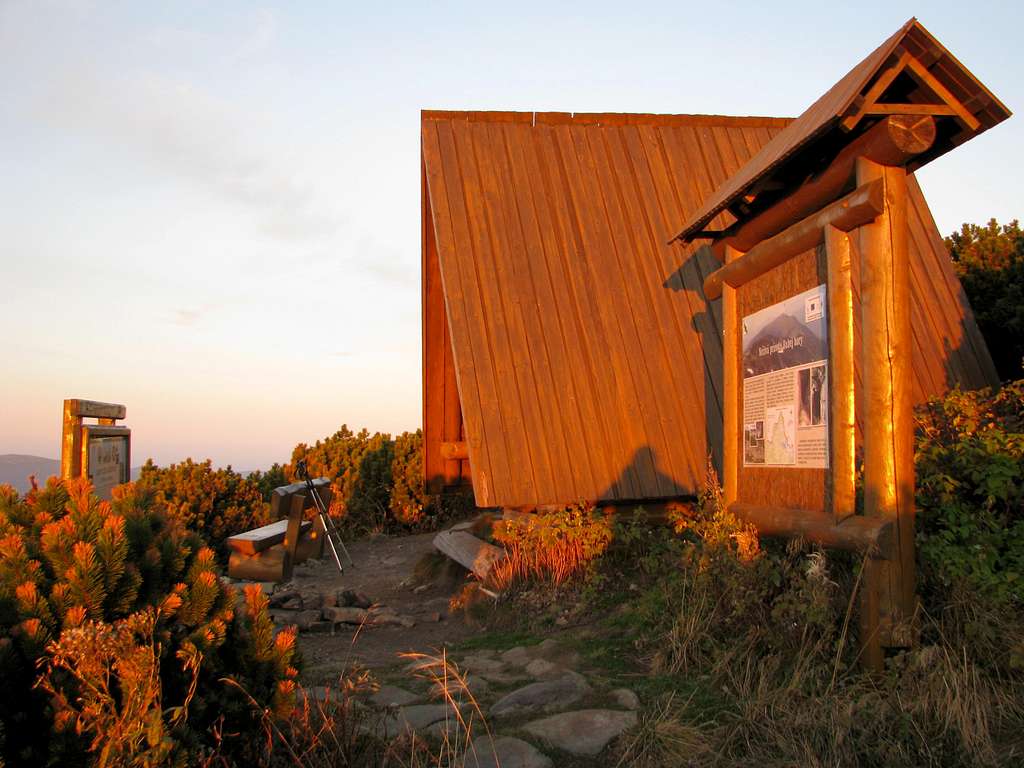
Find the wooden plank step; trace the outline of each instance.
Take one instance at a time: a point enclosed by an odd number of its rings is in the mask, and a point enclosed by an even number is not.
[[[450,530],[439,533],[433,540],[433,545],[436,549],[473,572],[481,580],[485,579],[493,565],[507,557],[504,549],[485,542],[463,530]]]
[[[228,549],[247,555],[252,555],[265,550],[284,541],[288,522],[285,518],[274,523],[227,538]],[[311,521],[301,521],[301,533],[305,533],[312,524]]]

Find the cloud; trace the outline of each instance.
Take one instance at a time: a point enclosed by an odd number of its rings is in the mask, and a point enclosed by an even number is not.
[[[141,152],[165,172],[184,178],[229,202],[248,208],[258,217],[261,229],[270,236],[287,241],[307,241],[332,237],[342,225],[340,214],[319,201],[314,187],[293,168],[279,161],[280,152],[271,147],[260,146],[250,138],[259,119],[232,109],[231,105],[192,84],[155,73],[105,77],[93,70],[81,68],[60,73],[53,81],[51,90],[41,95],[40,108],[46,118],[118,147]]]

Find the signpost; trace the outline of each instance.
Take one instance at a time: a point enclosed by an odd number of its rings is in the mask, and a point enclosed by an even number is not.
[[[770,142],[714,194],[677,237],[684,240],[710,239],[712,251],[724,257],[724,265],[707,277],[704,286],[707,299],[722,298],[723,368],[723,490],[728,509],[766,535],[799,536],[821,545],[864,552],[860,630],[863,664],[872,669],[883,668],[885,648],[910,646],[916,609],[911,304],[907,204],[907,174],[1009,116],[1009,111],[916,21],[912,19]],[[863,510],[856,509],[855,481],[857,447],[862,448]],[[706,228],[724,210],[734,222],[717,232]]]
[[[113,486],[130,482],[130,450],[131,432],[127,427],[116,425],[116,421],[125,418],[127,408],[123,405],[76,399],[65,399],[64,404],[62,438],[61,471],[62,478],[86,477],[92,482],[96,495],[105,500],[110,500]],[[97,424],[83,424],[85,418],[97,419]]]

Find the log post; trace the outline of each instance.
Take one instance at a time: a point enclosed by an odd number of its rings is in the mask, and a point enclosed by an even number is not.
[[[914,485],[909,263],[907,248],[907,209],[906,170],[901,167],[887,167],[862,158],[856,164],[858,185],[881,178],[885,187],[885,208],[881,216],[858,231],[861,272],[864,474],[864,515],[886,518],[894,523],[895,551],[892,561],[867,562],[863,612],[869,624],[872,614],[878,617],[877,636],[881,646],[904,647],[911,643],[911,621],[915,610]],[[879,658],[869,658],[873,666],[878,666]]]
[[[63,408],[61,455],[61,478],[66,479],[77,477],[81,475],[81,428],[82,418],[78,413],[78,399],[65,399]]]
[[[725,284],[722,289],[723,367],[723,474],[722,483],[724,502],[727,508],[737,500],[738,482],[740,419],[740,387],[742,344],[737,289]],[[731,247],[726,247],[725,256],[727,265],[740,258],[743,254]]]
[[[851,243],[847,233],[829,225],[824,233],[828,281],[829,373],[829,391],[830,413],[829,423],[831,460],[830,485],[827,489],[827,505],[836,523],[855,514],[855,398],[853,298],[851,272]]]

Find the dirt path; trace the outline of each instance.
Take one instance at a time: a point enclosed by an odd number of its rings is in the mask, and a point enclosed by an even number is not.
[[[363,593],[375,602],[415,621],[412,628],[391,625],[359,627],[339,624],[334,635],[324,631],[300,633],[299,646],[305,660],[304,683],[309,684],[336,682],[338,674],[353,660],[367,667],[380,668],[404,664],[397,654],[411,650],[429,652],[471,636],[476,632],[459,617],[448,616],[448,603],[452,590],[450,586],[432,585],[416,594],[408,583],[416,565],[424,555],[434,551],[431,543],[435,533],[396,537],[378,536],[346,544],[356,565],[340,574],[329,555],[296,567],[293,582],[300,589],[317,588],[321,593],[349,589]]]

